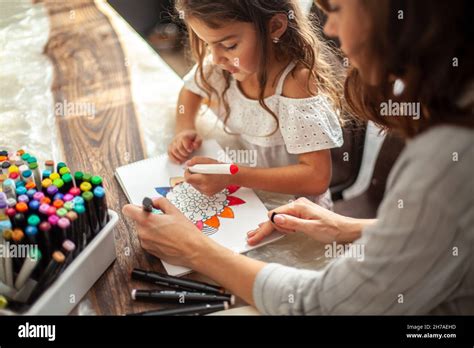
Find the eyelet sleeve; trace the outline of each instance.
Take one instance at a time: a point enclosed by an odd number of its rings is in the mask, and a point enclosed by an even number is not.
[[[279,111],[280,130],[286,145],[287,151],[292,154],[300,154],[338,147],[343,145],[342,130],[340,126],[337,113],[333,108],[327,97],[319,95],[314,97],[302,99],[294,99],[281,97]]]

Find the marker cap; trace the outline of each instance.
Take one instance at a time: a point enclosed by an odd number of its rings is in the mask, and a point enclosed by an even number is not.
[[[36,226],[40,223],[40,219],[38,215],[34,214],[33,214],[29,216],[27,220],[28,224],[32,226]]]
[[[90,191],[92,189],[92,185],[88,182],[84,181],[85,182],[81,183],[80,187],[81,191],[86,192],[86,191]]]
[[[91,181],[92,185],[96,185],[95,186],[103,184],[102,183],[102,178],[99,176],[93,176],[91,179]]]

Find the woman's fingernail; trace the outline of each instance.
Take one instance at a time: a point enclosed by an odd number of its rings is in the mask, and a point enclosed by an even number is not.
[[[275,215],[273,218],[274,223],[278,224],[280,225],[285,223],[285,218],[281,215]]]
[[[190,162],[190,160],[187,160],[185,163],[186,166],[189,166]]]
[[[247,233],[247,237],[251,237],[255,235],[256,231],[257,230],[252,230],[254,231],[250,231]]]

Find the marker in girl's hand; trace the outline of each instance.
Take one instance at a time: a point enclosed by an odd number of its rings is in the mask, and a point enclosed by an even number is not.
[[[237,165],[233,164],[196,164],[196,165],[189,167],[188,166],[188,170],[192,173],[199,174],[220,174],[235,175],[238,171],[239,169]]]

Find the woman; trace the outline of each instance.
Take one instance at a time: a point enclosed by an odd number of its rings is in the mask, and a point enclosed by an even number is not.
[[[165,212],[164,216],[147,215],[138,207],[127,205],[122,212],[136,221],[139,237],[145,250],[171,263],[187,266],[206,275],[267,314],[474,314],[474,178],[472,167],[474,161],[473,86],[473,30],[469,23],[470,1],[449,2],[378,0],[332,0],[319,2],[328,15],[325,32],[329,36],[338,37],[342,48],[353,68],[346,80],[346,99],[359,119],[372,120],[387,129],[404,135],[409,141],[389,176],[385,197],[378,211],[377,220],[359,220],[340,216],[303,199],[277,209],[273,221],[264,223],[255,231],[249,232],[249,243],[256,243],[274,228],[284,232],[301,231],[323,242],[355,242],[365,247],[363,260],[346,257],[333,261],[322,271],[299,270],[275,264],[268,264],[239,255],[220,246],[204,235],[165,199],[157,199],[154,204]],[[406,116],[380,115],[386,105],[405,106]]]

